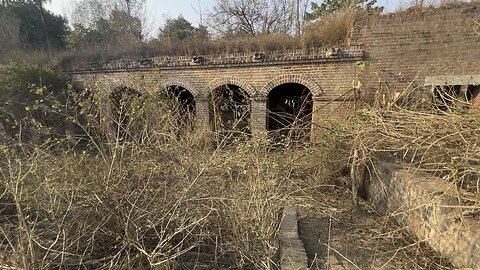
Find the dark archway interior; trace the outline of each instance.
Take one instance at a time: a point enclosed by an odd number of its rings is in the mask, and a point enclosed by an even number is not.
[[[180,86],[169,86],[166,90],[166,96],[174,102],[171,104],[172,108],[173,115],[176,119],[179,130],[190,130],[194,128],[195,123],[196,103],[193,94],[185,88]]]
[[[468,101],[471,101],[473,106],[478,107],[480,107],[480,85],[469,85],[467,91],[467,97]]]
[[[228,84],[215,89],[211,95],[210,110],[210,120],[214,131],[223,136],[237,138],[240,136],[251,136],[251,103],[250,98],[247,92],[239,86]]]
[[[195,114],[195,110],[196,106],[195,100],[193,94],[185,88],[181,86],[171,86],[167,87],[167,96],[170,98],[174,99],[182,112],[185,113]]]
[[[461,91],[461,85],[437,85],[439,86],[435,86],[433,95],[435,108],[445,112],[452,110],[454,106],[455,102],[459,100]]]
[[[137,102],[140,100],[141,94],[135,90],[131,88],[125,87],[118,87],[113,90],[110,96],[111,112],[112,121],[114,130],[119,141],[123,141],[132,135],[132,128],[134,125],[134,119],[133,115],[135,111],[135,107],[141,105]]]
[[[266,124],[270,139],[274,141],[277,141],[289,138],[295,141],[305,141],[309,139],[310,135],[312,122],[313,102],[312,95],[309,89],[304,86],[305,85],[294,83],[286,83],[278,86],[271,90],[267,98],[267,119]]]

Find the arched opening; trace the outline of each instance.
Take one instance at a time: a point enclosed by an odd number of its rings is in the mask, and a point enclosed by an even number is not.
[[[295,142],[309,141],[312,123],[313,101],[312,94],[308,88],[301,84],[295,83],[286,83],[273,88],[268,95],[267,100],[267,118],[266,123],[269,134],[269,138],[273,141],[281,141],[285,139],[289,139]]]
[[[132,137],[136,130],[140,129],[142,112],[142,105],[141,94],[132,88],[124,87],[116,87],[109,96],[111,107],[110,113],[113,125],[113,130],[118,141],[124,141]]]
[[[180,129],[193,129],[195,121],[196,105],[194,97],[192,93],[182,86],[173,85],[166,88],[166,96],[173,102],[169,105],[174,117],[177,119],[177,123]]]
[[[85,147],[91,140],[91,138],[88,134],[87,130],[89,127],[89,122],[99,123],[101,121],[99,111],[98,104],[96,101],[95,92],[87,88],[79,87],[72,88],[72,92],[73,90],[71,108],[74,113],[74,118],[69,117],[64,120],[65,131],[69,143],[75,146]]]
[[[213,131],[217,133],[220,137],[219,139],[228,141],[251,136],[251,102],[249,94],[239,86],[231,84],[227,84],[217,88],[211,93],[210,100],[210,120]]]

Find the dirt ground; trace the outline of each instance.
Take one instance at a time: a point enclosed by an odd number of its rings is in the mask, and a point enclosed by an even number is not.
[[[318,201],[322,203],[317,206],[310,207],[299,206],[298,222],[300,235],[305,245],[311,269],[418,269],[453,269],[447,260],[443,259],[423,243],[419,243],[406,232],[406,228],[402,228],[394,221],[377,213],[366,202],[361,202],[359,207],[353,208],[348,190],[338,187],[329,187],[323,189],[319,195]]]

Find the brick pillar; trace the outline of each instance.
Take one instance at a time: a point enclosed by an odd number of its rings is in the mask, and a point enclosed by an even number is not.
[[[196,101],[196,126],[208,125],[209,121],[209,102],[208,98],[202,97],[203,98],[198,98]]]
[[[252,133],[255,135],[265,136],[266,138],[266,112],[267,108],[266,105],[267,101],[266,97],[260,97],[262,98],[257,98],[252,101],[252,111],[251,115],[252,123]],[[259,135],[262,134],[264,135]]]
[[[328,120],[329,113],[328,101],[321,97],[313,97],[313,103],[312,122],[311,139],[313,139],[317,136],[318,136],[325,130],[321,128]]]
[[[354,106],[354,100],[333,100],[320,97],[314,99],[312,121],[312,133],[315,136],[325,131],[324,127],[332,124],[339,123],[344,120],[350,117],[355,115]]]

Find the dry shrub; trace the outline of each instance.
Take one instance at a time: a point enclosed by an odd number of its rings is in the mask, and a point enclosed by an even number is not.
[[[428,107],[413,105],[410,90],[390,96],[394,99],[381,106],[367,109],[360,112],[357,118],[356,133],[356,147],[362,148],[371,155],[380,155],[384,158],[402,162],[419,171],[424,171],[440,177],[455,186],[459,193],[450,195],[459,196],[460,201],[472,205],[478,205],[480,201],[480,146],[478,142],[478,134],[480,130],[480,120],[478,116],[479,109],[463,99],[458,97],[454,100],[450,97],[447,104],[438,105],[439,99],[435,100]],[[408,103],[398,103],[403,100],[408,100]]]
[[[327,161],[325,143],[293,149],[271,150],[267,141],[259,137],[247,141],[241,140],[233,144],[213,144],[210,139],[214,136],[207,126],[197,126],[195,130],[179,128],[177,116],[180,112],[163,96],[156,96],[153,103],[145,96],[124,112],[129,118],[122,118],[117,114],[105,115],[110,123],[118,122],[126,132],[115,132],[98,126],[102,122],[91,121],[84,127],[92,141],[82,150],[65,148],[64,141],[48,142],[42,146],[15,142],[2,146],[0,157],[0,179],[3,193],[0,199],[3,204],[0,226],[0,264],[26,269],[79,268],[95,269],[184,268],[191,269],[197,266],[245,269],[273,269],[277,267],[278,242],[277,235],[282,207],[296,197],[302,202],[313,204],[315,187],[335,173],[327,170],[328,164],[318,165],[318,161]],[[95,109],[98,101],[84,98],[78,111],[89,115],[90,119],[101,119]]]
[[[300,47],[298,39],[287,35],[276,33],[253,36],[241,36],[210,40],[199,39],[185,40],[159,40],[155,39],[146,43],[122,44],[112,43],[100,44],[94,47],[81,49],[60,54],[57,56],[58,65],[64,67],[121,59],[137,59],[154,57],[159,56],[184,56],[225,54],[230,53],[247,53],[263,51],[281,51],[298,48]]]
[[[303,48],[331,46],[343,46],[347,44],[347,40],[349,36],[356,18],[356,11],[351,9],[346,9],[338,12],[329,14],[313,22],[305,27],[302,39]]]
[[[466,7],[470,5],[475,6],[480,2],[479,0],[411,0],[409,1],[401,1],[398,6],[394,14],[405,15],[418,13],[433,12],[443,9],[448,9],[462,7]]]
[[[241,36],[230,38],[221,39],[213,41],[213,43],[216,48],[215,53],[244,53],[276,51],[283,51],[298,48],[299,44],[298,39],[284,34],[276,33],[270,34],[264,34],[253,36]]]
[[[6,65],[12,62],[18,63],[33,64],[41,65],[42,66],[50,64],[52,61],[51,55],[47,51],[37,50],[29,50],[18,48],[12,49],[0,53],[0,64]],[[60,58],[64,53],[63,51],[54,51],[54,54]]]

